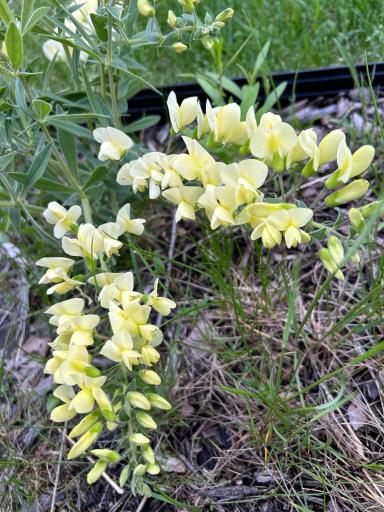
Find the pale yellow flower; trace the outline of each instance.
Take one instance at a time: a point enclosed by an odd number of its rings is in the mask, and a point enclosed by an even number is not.
[[[310,239],[309,235],[301,229],[304,226],[312,219],[313,211],[308,208],[294,208],[287,210],[282,210],[272,213],[268,218],[268,222],[281,232],[284,232],[285,241],[288,248],[295,247],[301,243],[308,242]]]
[[[235,200],[237,206],[250,202],[261,195],[258,190],[264,183],[268,173],[268,168],[263,162],[253,159],[246,159],[239,162],[228,165],[221,171],[221,177],[224,184],[234,188]]]
[[[126,331],[120,331],[113,336],[110,340],[106,341],[100,353],[109,359],[115,362],[124,362],[125,366],[131,371],[133,365],[138,365],[142,356],[140,353],[133,349],[133,341],[131,335]]]
[[[179,186],[181,187],[176,187],[165,190],[162,194],[165,198],[174,204],[178,205],[175,216],[178,223],[181,219],[185,219],[196,220],[195,212],[197,201],[204,191],[203,187],[191,186]]]
[[[246,123],[241,121],[241,110],[239,105],[235,103],[231,103],[223,106],[213,108],[207,99],[206,113],[209,125],[215,141],[225,144],[229,143],[238,145],[242,145],[247,141],[248,137]]]
[[[131,138],[123,132],[113,127],[96,128],[93,132],[94,139],[101,144],[98,159],[102,161],[109,160],[120,160],[134,144]]]
[[[148,297],[147,304],[155,309],[159,313],[164,316],[168,316],[172,309],[176,308],[176,303],[170,299],[165,297],[158,297],[158,285],[159,279],[156,279],[153,290]]]
[[[53,395],[64,403],[54,408],[51,412],[50,417],[51,421],[62,423],[68,421],[72,419],[77,415],[76,411],[70,409],[70,403],[74,396],[74,392],[72,386],[62,385],[54,389]]]
[[[106,380],[106,376],[102,376],[94,378],[81,374],[74,374],[74,379],[81,390],[75,396],[71,401],[70,408],[81,414],[85,414],[90,412],[93,410],[95,402],[96,401],[102,412],[108,411],[112,411],[112,406],[107,396],[102,388]]]
[[[96,227],[89,223],[81,224],[78,229],[77,238],[69,238],[65,236],[62,239],[62,245],[64,252],[71,256],[84,257],[94,260],[98,258],[98,256],[104,252],[104,239],[103,237]]]
[[[145,219],[131,219],[130,212],[130,204],[126,204],[119,210],[117,215],[116,222],[120,228],[122,233],[128,233],[138,235],[138,236],[142,234],[144,230]]]
[[[73,225],[76,225],[77,221],[81,215],[82,212],[80,206],[75,205],[66,210],[67,209],[55,201],[49,203],[47,209],[43,213],[44,217],[49,224],[54,224],[54,236],[60,239],[70,230]]]
[[[224,186],[215,187],[212,185],[208,185],[203,195],[199,198],[198,203],[200,207],[204,208],[210,220],[212,229],[214,230],[221,226],[227,227],[231,225],[235,224],[234,216],[234,212],[237,206],[235,198],[235,190],[233,187],[224,185]]]
[[[189,137],[184,136],[183,139],[186,145],[189,154],[182,154],[174,158],[172,165],[175,171],[177,171],[184,179],[189,180],[201,179],[202,171],[215,164],[214,158],[195,140]]]
[[[171,124],[173,129],[176,134],[190,124],[196,119],[198,108],[198,97],[191,97],[184,99],[180,105],[179,105],[177,101],[176,94],[172,90],[168,97],[167,101],[167,105],[169,113]],[[184,45],[182,45],[183,50],[188,48]],[[181,43],[174,43],[179,45],[183,43]],[[175,44],[174,47],[176,49]]]

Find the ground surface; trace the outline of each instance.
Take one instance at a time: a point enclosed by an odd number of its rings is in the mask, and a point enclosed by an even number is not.
[[[148,233],[140,249],[158,254],[164,280],[171,269],[170,294],[178,301],[178,313],[164,328],[166,333],[163,354],[168,386],[175,408],[160,427],[162,474],[156,482],[158,489],[180,503],[173,504],[135,498],[127,491],[121,496],[104,480],[89,489],[84,479],[87,463],[65,461],[66,442],[61,430],[49,422],[46,404],[51,382],[42,372],[51,333],[39,314],[46,302],[42,290],[36,287],[37,273],[32,264],[36,254],[24,253],[24,260],[16,257],[11,246],[1,253],[2,295],[1,337],[5,340],[1,391],[5,399],[1,405],[0,456],[2,466],[0,502],[1,511],[92,511],[96,512],[141,511],[242,511],[378,512],[384,510],[383,404],[382,399],[383,375],[380,355],[367,360],[365,353],[383,339],[384,236],[380,224],[360,267],[349,266],[344,283],[334,282],[324,289],[326,273],[317,260],[316,245],[297,259],[295,251],[276,251],[268,258],[258,250],[243,229],[213,233],[203,225],[179,223],[174,246],[170,244],[173,232],[172,209],[151,206]],[[347,126],[354,137],[352,145],[374,140],[378,145],[377,170],[384,155],[375,126],[373,109],[365,92],[341,98],[296,106],[295,121],[308,125],[314,123],[318,131],[333,126]],[[148,144],[159,147],[162,132],[152,131],[146,135]],[[317,194],[316,186],[303,191],[304,196]],[[170,245],[174,254],[168,262]],[[118,480],[112,469],[109,476]]]

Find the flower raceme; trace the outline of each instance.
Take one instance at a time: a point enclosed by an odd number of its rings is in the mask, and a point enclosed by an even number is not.
[[[56,338],[50,343],[52,355],[45,364],[45,373],[51,375],[56,386],[53,395],[59,403],[51,412],[51,421],[58,422],[77,420],[68,437],[77,439],[68,454],[68,459],[79,457],[96,443],[105,430],[122,429],[122,437],[130,440],[123,448],[130,464],[136,464],[132,471],[136,492],[141,492],[144,474],[155,475],[160,471],[150,444],[150,439],[144,432],[156,429],[157,423],[153,416],[155,409],[169,410],[172,405],[156,391],[163,379],[153,368],[160,360],[160,354],[156,348],[163,340],[160,328],[150,322],[152,311],[167,316],[177,306],[172,300],[159,294],[159,282],[156,278],[152,291],[143,294],[135,290],[133,272],[101,272],[102,266],[114,264],[111,255],[116,257],[124,244],[119,238],[124,234],[142,235],[145,219],[131,219],[130,204],[123,205],[117,213],[116,222],[108,222],[96,227],[89,223],[77,224],[81,215],[81,208],[73,206],[68,210],[56,202],[49,205],[43,216],[54,226],[55,235],[62,240],[63,251],[76,259],[59,256],[42,258],[36,263],[45,269],[40,284],[53,284],[47,293],[62,295],[72,291],[82,294],[53,304],[46,312],[50,317],[49,323],[56,327]],[[87,476],[88,483],[93,484],[109,466],[120,461],[121,457],[118,451],[107,448],[90,450],[97,459]],[[104,357],[110,367],[104,375],[94,364],[94,357]],[[80,267],[78,276],[70,277],[75,266]]]

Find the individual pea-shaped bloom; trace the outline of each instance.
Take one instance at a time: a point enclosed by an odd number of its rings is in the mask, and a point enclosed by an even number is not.
[[[172,406],[171,405],[166,399],[159,395],[155,393],[146,393],[145,396],[147,400],[149,405],[162,410],[170,410]]]
[[[152,385],[160,385],[161,383],[161,379],[159,375],[155,372],[152,370],[140,370],[138,373],[141,379],[145,382]]]
[[[282,210],[271,214],[268,218],[269,223],[271,224],[281,232],[284,232],[284,238],[288,248],[297,247],[298,244],[307,242],[310,240],[310,236],[300,228],[304,227],[312,218],[313,214],[312,210],[307,208],[294,208],[287,210]]]
[[[74,346],[65,351],[53,351],[53,357],[47,361],[44,369],[44,373],[53,375],[55,383],[69,385],[67,386],[72,386],[76,384],[75,376],[80,373],[84,373],[86,369],[90,364],[90,356],[85,347],[78,346]]]
[[[122,230],[118,224],[114,222],[109,222],[99,226],[98,230],[102,237],[104,246],[104,251],[107,257],[110,257],[115,254],[119,254],[119,251],[123,245],[123,243],[117,239],[122,234]]]
[[[101,144],[98,159],[102,161],[111,160],[120,160],[134,144],[131,138],[123,132],[113,127],[96,128],[93,132],[94,139]]]
[[[174,132],[177,133],[179,132],[190,124],[196,119],[198,107],[198,97],[191,97],[184,99],[179,106],[176,95],[172,90],[168,97],[167,101],[167,105],[169,113],[171,124]],[[176,51],[182,49],[182,51],[188,48],[184,45],[180,46],[176,48],[174,44],[173,46]],[[181,43],[174,43],[179,45],[183,43]]]
[[[103,426],[101,422],[98,422],[92,426],[87,432],[82,435],[79,439],[72,447],[68,454],[68,460],[72,460],[72,459],[76,458],[86,451],[98,438],[102,430]]]
[[[367,145],[360,147],[355,153],[351,154],[350,150],[346,148],[345,143],[341,143],[338,150],[345,155],[344,161],[341,157],[339,160],[339,151],[338,154],[338,164],[339,168],[326,180],[326,187],[330,189],[334,188],[365,172],[372,162],[375,152],[373,146]]]
[[[160,163],[160,159],[167,155],[159,152],[151,152],[144,155],[140,158],[130,163],[129,171],[131,178],[133,190],[136,192],[137,189],[140,185],[144,179],[146,184],[145,189],[148,185],[149,191],[149,199],[155,199],[160,196],[161,191],[160,187],[163,177],[163,172]],[[125,172],[123,166],[120,170],[117,177],[118,184],[121,182],[121,178]]]
[[[159,313],[164,316],[168,316],[172,309],[176,308],[176,303],[169,298],[163,297],[158,296],[158,287],[159,279],[156,278],[153,291],[149,295],[146,303],[154,309]]]
[[[234,188],[235,192],[235,201],[237,206],[240,205],[251,202],[255,197],[259,197],[261,194],[257,191],[264,183],[268,173],[268,168],[263,162],[253,159],[246,159],[239,162],[228,165],[221,171],[221,177],[224,184]]]
[[[198,203],[200,207],[204,208],[210,220],[211,225],[211,229],[215,230],[220,226],[228,227],[229,226],[235,224],[234,216],[234,212],[237,206],[235,199],[235,190],[233,187],[225,185],[217,187],[212,185],[208,185],[203,195],[199,198]]]
[[[66,54],[63,45],[59,42],[55,40],[49,39],[43,43],[42,49],[45,56],[49,61],[53,61],[54,59],[59,60],[65,60],[66,56]]]
[[[148,398],[141,393],[136,391],[132,391],[127,393],[127,398],[129,402],[133,407],[138,408],[145,410],[150,410],[151,408],[151,404]]]
[[[72,206],[68,210],[57,202],[54,201],[49,203],[47,209],[43,212],[43,216],[49,224],[54,224],[54,236],[60,239],[70,230],[73,225],[76,225],[77,221],[81,215],[82,212],[80,206],[76,205]]]
[[[102,388],[106,380],[105,376],[94,378],[79,374],[74,375],[75,382],[81,389],[73,399],[70,408],[79,413],[88,413],[92,411],[95,401],[96,401],[103,413],[112,410],[112,406],[107,396]]]
[[[287,123],[283,122],[280,116],[270,113],[262,114],[259,125],[254,132],[250,142],[251,153],[258,158],[264,159],[271,163],[276,170],[281,171],[284,166],[282,161],[295,146],[297,142],[297,136],[293,128]]]
[[[341,142],[345,141],[345,134],[339,129],[333,130],[323,137],[319,145],[319,151],[320,155],[319,164],[320,166],[324,164],[332,161],[337,158],[338,149]]]
[[[140,332],[141,327],[147,324],[148,319],[151,309],[149,306],[136,303],[129,300],[123,300],[122,309],[112,302],[109,304],[109,317],[113,332],[115,334],[121,331],[126,331],[133,336],[137,336]]]
[[[125,366],[131,371],[133,365],[138,365],[142,356],[139,352],[133,349],[133,343],[131,335],[125,331],[120,331],[105,343],[100,353],[109,359],[116,362],[124,362]]]
[[[186,219],[195,220],[196,217],[195,214],[196,203],[204,191],[203,187],[191,186],[179,186],[181,187],[176,187],[165,190],[162,194],[165,198],[174,204],[178,205],[175,216],[177,222],[182,219]]]
[[[156,423],[150,415],[144,412],[137,412],[136,414],[136,418],[139,424],[145,428],[150,429],[154,429],[158,428]]]
[[[59,326],[60,324],[65,322],[69,319],[79,316],[84,308],[84,300],[80,298],[74,298],[62,301],[53,305],[45,311],[46,314],[53,315],[49,322],[53,325]]]
[[[188,153],[179,155],[175,157],[172,163],[173,167],[184,179],[189,180],[201,179],[203,171],[214,164],[215,164],[215,160],[205,148],[197,141],[189,137],[184,136],[183,140],[187,148]]]
[[[302,172],[304,176],[309,176],[318,170],[320,162],[320,151],[317,145],[317,136],[316,132],[312,129],[302,130],[298,137],[298,140],[301,147],[309,159]]]
[[[93,345],[94,341],[93,337],[94,331],[96,327],[100,321],[100,316],[91,314],[89,315],[84,315],[72,318],[70,318],[64,322],[61,322],[59,327],[58,334],[65,333],[71,333],[71,337],[70,342],[71,345],[86,346]]]
[[[331,207],[341,205],[360,198],[365,195],[369,188],[369,183],[367,180],[359,179],[353,181],[349,184],[326,197],[324,201],[326,205]]]
[[[62,239],[62,245],[64,252],[72,256],[83,257],[95,260],[98,256],[104,252],[104,240],[102,235],[95,226],[89,223],[80,225],[77,235],[77,238],[71,238],[64,236]]]
[[[68,421],[72,419],[76,416],[77,412],[71,409],[70,408],[70,404],[75,394],[73,390],[72,386],[62,385],[57,387],[53,393],[54,396],[64,402],[63,404],[56,407],[51,411],[50,417],[51,421],[58,422],[64,422]]]
[[[36,263],[36,265],[44,267],[48,269],[38,282],[41,284],[56,283],[46,291],[48,295],[55,293],[62,294],[66,293],[75,287],[83,285],[83,282],[70,278],[67,273],[73,266],[75,262],[74,260],[67,258],[55,257],[49,258],[40,258]]]
[[[206,109],[206,113],[209,125],[215,142],[220,142],[224,144],[231,144],[242,145],[247,141],[248,137],[246,123],[241,121],[241,110],[239,105],[235,103],[231,103],[220,107],[213,108],[207,99]]]
[[[142,234],[144,230],[145,219],[131,219],[130,210],[130,204],[126,204],[119,210],[117,215],[116,222],[120,228],[122,233],[128,233],[138,235],[138,236]]]

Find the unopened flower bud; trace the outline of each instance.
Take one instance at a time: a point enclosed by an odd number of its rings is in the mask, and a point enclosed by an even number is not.
[[[157,424],[149,414],[143,412],[139,412],[136,414],[136,418],[139,424],[145,428],[151,429],[155,429],[157,428]]]
[[[352,208],[348,211],[348,215],[351,223],[357,232],[361,232],[363,229],[365,225],[365,220],[361,212],[358,208]]]
[[[178,0],[178,2],[188,13],[192,13],[194,10],[194,4],[192,0]]]
[[[149,0],[138,0],[137,3],[138,10],[140,14],[146,17],[152,17],[155,15],[155,11],[153,6],[147,1]]]
[[[356,252],[351,258],[351,262],[355,264],[359,264],[361,259],[360,260],[360,256],[358,252]]]
[[[127,397],[131,405],[134,407],[146,410],[150,410],[151,406],[151,405],[148,399],[142,394],[138,392],[133,391],[128,393],[127,392]]]
[[[142,449],[142,455],[146,462],[150,464],[155,464],[155,455],[153,450],[149,444],[146,444]]]
[[[335,272],[335,277],[341,280],[344,280],[344,276],[342,272],[337,266],[333,259],[331,257],[328,249],[324,248],[322,248],[319,252],[319,256],[321,261],[326,269],[327,270],[331,273]]]
[[[209,50],[213,47],[214,42],[212,38],[209,36],[204,36],[201,40],[202,43],[205,48]]]
[[[144,435],[140,433],[134,433],[136,434],[131,434],[129,437],[129,441],[134,444],[142,446],[143,445],[149,444],[150,440]]]
[[[177,18],[175,12],[171,10],[169,10],[168,13],[167,22],[170,27],[173,28],[176,26],[177,22]]]
[[[87,483],[90,485],[96,482],[101,476],[103,472],[107,469],[108,463],[102,460],[98,460],[95,464],[91,470],[87,475]]]
[[[133,473],[136,476],[144,476],[144,475],[146,471],[146,465],[144,464],[139,464],[134,468]]]
[[[328,206],[336,206],[344,204],[356,199],[358,199],[365,195],[368,190],[369,186],[369,182],[367,180],[359,179],[355,180],[346,186],[339,190],[331,194],[325,198],[325,204]]]
[[[172,406],[171,405],[166,399],[159,395],[155,393],[147,393],[146,396],[151,406],[152,406],[159,409],[166,410],[170,410]]]
[[[95,450],[91,450],[91,453],[98,458],[108,463],[115,463],[120,461],[120,455],[116,451],[108,449],[93,449]]]
[[[234,14],[234,10],[231,8],[227,8],[221,12],[216,16],[215,21],[224,22],[224,23],[233,17]]]
[[[186,45],[180,42],[177,42],[172,45],[172,49],[177,53],[181,53],[187,50],[189,48]]]
[[[160,470],[160,466],[157,464],[148,464],[146,468],[147,473],[151,475],[155,475],[159,474]]]
[[[340,240],[335,236],[331,236],[328,241],[327,245],[328,247],[329,253],[334,262],[338,265],[340,264],[344,257],[344,249]]]
[[[81,436],[77,442],[72,447],[68,454],[68,460],[74,459],[80,455],[88,449],[97,439],[102,430],[102,423],[98,422],[87,432]]]
[[[152,385],[160,385],[161,383],[161,379],[159,375],[155,372],[152,370],[141,370],[138,372],[141,379],[145,382]]]

